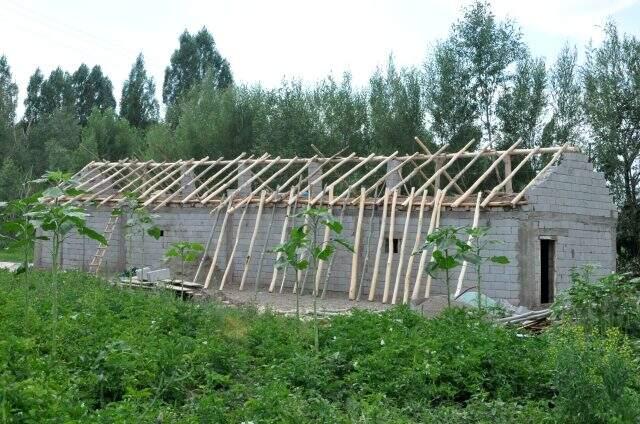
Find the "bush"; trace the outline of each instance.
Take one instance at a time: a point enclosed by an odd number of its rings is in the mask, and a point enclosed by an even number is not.
[[[557,391],[556,404],[558,417],[565,423],[625,423],[638,422],[640,418],[640,370],[634,357],[630,343],[620,331],[614,328],[607,329],[603,338],[586,332],[584,327],[564,325],[549,335],[552,339],[550,352],[552,359],[555,363],[554,384]]]
[[[612,327],[619,328],[625,333],[633,337],[640,337],[640,278],[631,278],[627,275],[621,274],[611,274],[595,282],[592,281],[592,269],[588,267],[581,270],[574,270],[571,275],[572,285],[568,290],[559,297],[553,307],[554,312],[559,318],[576,322],[584,326],[587,330],[604,331]]]

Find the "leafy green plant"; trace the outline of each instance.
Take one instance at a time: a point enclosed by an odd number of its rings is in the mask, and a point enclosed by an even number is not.
[[[0,237],[9,240],[9,247],[22,251],[22,264],[16,273],[27,272],[29,267],[29,261],[35,245],[35,241],[39,239],[46,239],[46,237],[37,235],[36,228],[29,217],[29,213],[33,211],[39,203],[40,193],[36,193],[22,199],[17,199],[4,204],[0,216],[3,221],[0,225]]]
[[[36,205],[26,214],[30,223],[35,229],[39,229],[50,236],[41,236],[42,239],[51,238],[51,261],[53,296],[51,313],[54,324],[52,335],[52,359],[56,354],[56,334],[58,315],[57,309],[58,305],[58,274],[60,251],[65,239],[75,230],[79,234],[86,236],[104,245],[108,244],[104,236],[87,226],[86,221],[87,215],[84,209],[72,203],[62,203],[62,198],[76,196],[83,192],[73,187],[75,183],[71,178],[70,174],[58,171],[49,171],[41,178],[34,182],[50,185],[43,192]]]
[[[497,264],[505,265],[509,263],[509,259],[505,256],[484,256],[484,253],[487,247],[498,242],[495,240],[487,240],[485,238],[489,231],[489,227],[483,227],[471,228],[467,227],[463,230],[470,236],[472,250],[473,255],[467,255],[469,262],[475,265],[476,275],[478,310],[483,310],[482,299],[482,264],[489,262]]]
[[[552,306],[553,313],[561,319],[581,324],[588,330],[602,332],[612,327],[618,328],[627,334],[634,337],[640,337],[640,277],[633,278],[626,274],[612,274],[602,278],[597,281],[593,281],[593,266],[588,266],[581,269],[573,269],[571,275],[572,286],[559,296]]]
[[[145,236],[149,235],[157,241],[161,235],[161,231],[154,221],[157,215],[149,213],[134,193],[125,193],[124,198],[119,207],[112,210],[112,216],[125,216],[126,220],[125,224],[126,232],[125,236],[129,245],[128,253],[129,257],[128,263],[132,263],[133,240],[138,234],[141,238],[140,263],[140,268],[145,267]]]
[[[327,261],[334,253],[338,245],[342,246],[348,250],[353,251],[352,246],[344,240],[336,236],[341,234],[343,228],[342,223],[335,219],[327,208],[316,208],[308,207],[294,216],[304,218],[305,224],[292,229],[289,240],[275,248],[275,252],[280,253],[277,258],[276,267],[281,269],[288,265],[296,271],[295,291],[296,295],[296,316],[299,316],[299,299],[301,288],[297,271],[308,270],[311,276],[315,276],[318,261]],[[318,288],[314,283],[313,294],[313,309],[316,352],[318,349],[317,304]],[[327,241],[319,240],[319,232],[320,228],[328,228],[332,235]]]
[[[182,288],[185,276],[185,263],[189,262],[193,262],[198,259],[200,253],[204,251],[204,247],[201,243],[181,241],[172,243],[169,248],[165,253],[165,260],[169,260],[173,258],[179,258],[181,262],[181,286]]]
[[[557,392],[555,401],[559,422],[574,423],[608,423],[612,422],[631,423],[640,421],[640,369],[629,341],[617,328],[609,328],[601,334],[590,333],[583,325],[562,325],[549,335],[551,341],[550,358],[555,366],[553,382]]]

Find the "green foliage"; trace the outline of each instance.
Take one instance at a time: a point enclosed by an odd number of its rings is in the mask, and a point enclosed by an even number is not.
[[[34,211],[39,203],[40,193],[36,194],[9,202],[0,209],[0,217],[3,221],[0,225],[0,238],[11,248],[20,251],[18,258],[22,265],[18,272],[23,272],[27,271],[29,267],[29,263],[33,250],[36,239],[47,239],[45,236],[36,236],[36,227],[29,214]]]
[[[123,83],[122,93],[120,101],[120,116],[125,119],[134,127],[143,129],[158,121],[159,117],[159,106],[155,96],[155,85],[152,77],[148,76],[145,68],[143,55],[139,54],[129,74],[129,78]]]
[[[115,99],[113,95],[113,87],[110,79],[103,74],[100,66],[96,65],[91,70],[83,63],[71,77],[71,81],[76,101],[76,115],[81,125],[85,125],[94,109],[104,112],[108,109],[114,109],[116,105]]]
[[[633,337],[640,337],[640,278],[633,278],[623,274],[611,274],[594,282],[592,277],[593,271],[589,266],[581,270],[574,270],[571,275],[572,286],[560,295],[553,306],[554,313],[561,319],[578,323],[587,329],[593,331],[603,332],[610,328],[616,328]]]
[[[138,152],[142,150],[140,136],[139,132],[124,119],[118,117],[114,110],[110,108],[103,111],[96,107],[88,118],[87,123],[82,132],[82,142],[79,149],[79,154],[94,154],[91,150],[95,144],[95,156],[89,159],[102,158],[114,161],[127,157],[133,157]],[[82,166],[88,162],[88,160],[78,162],[78,167]]]
[[[258,314],[250,309],[225,308],[218,304],[185,302],[168,293],[120,290],[86,274],[68,272],[61,274],[59,302],[59,347],[56,361],[51,363],[48,339],[53,326],[48,312],[51,302],[47,273],[35,271],[28,285],[12,274],[0,272],[0,417],[9,423],[64,420],[70,422],[124,422],[134,419],[140,422],[308,422],[455,423],[486,422],[508,423],[575,422],[633,422],[639,388],[634,382],[638,375],[627,342],[613,331],[600,340],[570,326],[550,335],[527,335],[487,322],[464,310],[452,309],[429,321],[403,307],[380,313],[360,311],[318,322],[322,329],[318,354],[313,348],[313,324],[269,313]]]
[[[562,326],[551,334],[551,359],[555,365],[554,384],[557,391],[556,404],[558,418],[564,423],[631,423],[640,421],[640,368],[629,341],[616,328],[610,328],[601,335],[591,334],[580,326]]]
[[[199,255],[204,251],[204,247],[201,243],[181,241],[182,242],[173,242],[165,253],[165,260],[169,260],[172,258],[179,258],[181,262],[181,275],[184,280],[185,274],[184,267],[186,262],[192,262],[198,259]]]
[[[213,36],[203,27],[197,34],[191,35],[186,29],[179,39],[179,48],[173,52],[170,61],[170,65],[166,68],[163,86],[163,102],[169,106],[174,105],[181,95],[185,93],[196,84],[206,78],[210,78],[217,90],[232,86],[233,80],[229,64],[217,49]]]

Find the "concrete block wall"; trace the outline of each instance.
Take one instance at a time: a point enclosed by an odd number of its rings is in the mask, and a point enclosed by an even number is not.
[[[582,154],[564,154],[559,165],[553,167],[526,193],[527,205],[514,209],[484,209],[480,215],[480,225],[491,228],[486,239],[497,241],[484,252],[485,256],[506,255],[511,263],[504,265],[485,263],[481,268],[484,293],[491,297],[506,299],[515,304],[536,305],[540,299],[540,239],[551,239],[556,241],[555,276],[557,293],[570,285],[569,275],[572,268],[588,264],[598,264],[600,275],[615,270],[615,237],[616,211],[602,175],[595,172]],[[250,262],[245,262],[256,219],[257,205],[251,204],[239,229],[242,208],[229,217],[225,234],[219,237],[224,214],[220,215],[207,255],[212,256],[219,239],[222,243],[216,266],[221,274],[225,269],[238,232],[239,237],[228,285],[236,287],[247,268],[246,290],[253,288],[257,276],[261,253],[266,248],[259,284],[262,289],[270,284],[274,270],[275,253],[271,250],[279,243],[286,210],[283,204],[275,208],[271,233],[266,237],[274,208],[265,206]],[[117,271],[124,270],[124,259],[128,259],[128,267],[141,265],[144,250],[144,264],[156,268],[167,266],[162,259],[170,244],[179,241],[207,243],[215,218],[207,208],[183,207],[166,207],[158,211],[155,221],[164,233],[158,241],[145,236],[144,249],[141,236],[133,237],[130,243],[125,240],[123,227],[116,229],[104,263],[105,268]],[[363,281],[362,297],[366,299],[373,275],[374,263],[380,232],[381,206],[376,209],[371,227],[371,208],[364,211],[357,278]],[[403,260],[400,265],[400,252],[393,253],[388,284],[390,300],[400,268],[398,298],[402,299],[407,264],[414,247],[417,230],[418,207],[411,212]],[[96,243],[74,234],[66,242],[63,250],[64,266],[86,269],[96,249]],[[349,288],[353,254],[341,249],[336,252],[328,288],[333,291],[347,292]],[[460,208],[442,211],[441,226],[471,226],[474,211]],[[387,219],[375,298],[380,301],[385,285],[388,251],[389,223]],[[356,206],[347,209],[342,220],[344,227],[342,237],[353,243],[358,211]],[[90,209],[89,226],[102,232],[111,212],[107,209]],[[398,208],[392,238],[398,239],[398,251],[401,246],[407,212]],[[463,287],[476,286],[476,274],[473,266],[468,266]],[[432,284],[432,294],[447,293],[443,279],[440,275]],[[41,244],[37,262],[40,266],[48,266],[47,244]],[[415,281],[419,263],[419,255],[415,255],[410,273],[410,293]],[[421,240],[428,229],[431,210],[425,210]],[[295,280],[294,272],[289,269],[284,285],[290,288]],[[457,283],[458,275],[455,271],[451,276],[452,291]],[[313,285],[314,276],[308,275],[307,290]],[[280,286],[282,275],[280,270],[276,285]],[[423,294],[426,279],[423,275],[421,289]],[[339,216],[340,210],[336,207],[333,214]]]

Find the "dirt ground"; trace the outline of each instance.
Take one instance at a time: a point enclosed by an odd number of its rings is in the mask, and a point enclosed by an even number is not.
[[[221,292],[216,291],[215,297],[219,298],[225,303],[238,306],[256,306],[259,311],[269,310],[289,315],[295,314],[296,306],[296,296],[290,288],[280,293],[269,293],[263,290],[256,294],[252,288],[241,291],[236,287],[227,287]],[[370,303],[365,297],[359,301],[349,301],[346,292],[327,292],[324,299],[318,298],[317,302],[318,312],[324,315],[342,314],[347,313],[354,309],[364,309],[374,311],[382,311],[394,307],[394,305],[382,303],[379,299]],[[426,316],[434,316],[447,306],[446,296],[436,295],[417,305],[411,305],[412,308]],[[308,293],[299,297],[300,314],[313,314],[313,297]]]

